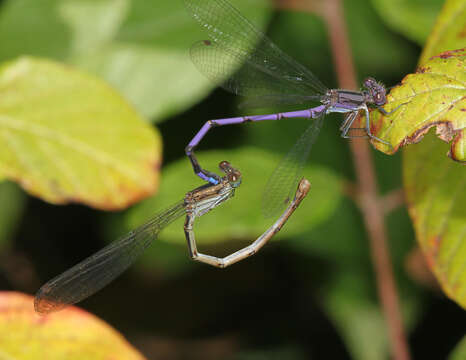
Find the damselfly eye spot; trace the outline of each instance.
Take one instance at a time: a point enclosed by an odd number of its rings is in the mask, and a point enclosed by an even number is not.
[[[219,164],[219,169],[223,171],[223,172],[227,172],[231,170],[232,169],[231,164],[227,161],[221,161]]]

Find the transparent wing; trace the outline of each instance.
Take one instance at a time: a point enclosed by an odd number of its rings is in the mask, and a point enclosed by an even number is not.
[[[284,53],[269,39],[245,18],[225,0],[184,0],[186,7],[193,17],[207,33],[210,39],[195,44],[191,50],[191,59],[200,71],[213,81],[233,93],[246,96],[256,96],[272,94],[323,95],[327,89],[309,70]]]
[[[262,209],[263,215],[267,218],[274,217],[285,208],[292,198],[302,172],[305,163],[309,155],[312,146],[317,138],[323,123],[323,115],[315,119],[311,123],[292,148],[280,162],[272,174],[267,183],[263,194],[262,205]]]
[[[115,241],[96,253],[45,284],[40,288],[35,297],[34,307],[38,313],[48,313],[60,310],[69,305],[74,304],[90,296],[104,287],[116,278],[123,272],[138,258],[157,236],[162,229],[185,213],[184,201],[182,201],[158,214],[146,223],[137,228],[126,235]]]
[[[309,107],[310,103],[315,102],[320,100],[320,96],[314,96],[294,95],[282,94],[280,95],[268,95],[260,96],[249,98],[239,104],[239,109],[253,109],[269,107],[273,107],[279,105],[306,105],[306,107]]]

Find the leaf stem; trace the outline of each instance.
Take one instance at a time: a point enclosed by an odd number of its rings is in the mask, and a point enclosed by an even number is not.
[[[405,204],[404,190],[400,188],[391,191],[380,198],[380,205],[384,214],[387,215],[391,212]]]
[[[397,291],[394,279],[389,251],[387,245],[387,233],[384,218],[384,210],[380,204],[374,167],[367,140],[354,139],[350,142],[350,146],[356,173],[360,199],[358,205],[362,213],[365,225],[370,241],[372,260],[376,275],[378,291],[388,329],[392,357],[398,360],[407,360],[411,358],[402,322],[402,318],[400,310]],[[332,51],[334,55],[335,64],[339,85],[343,88],[354,89],[358,88],[344,19],[341,0],[324,0],[322,4],[322,15],[327,25],[330,37]]]
[[[367,140],[353,139],[350,143],[350,147],[357,177],[357,184],[354,198],[361,211],[369,238],[373,265],[376,274],[378,293],[382,304],[384,316],[387,324],[392,355],[395,360],[410,360],[410,354],[403,326],[396,287],[394,279],[389,251],[387,245],[387,234],[384,217],[389,207],[399,205],[400,193],[393,193],[392,197],[379,198],[374,167]],[[319,13],[322,16],[327,26],[331,43],[331,47],[334,57],[336,71],[340,87],[350,89],[357,89],[356,77],[344,19],[341,0],[276,0],[277,5],[281,8],[285,8]]]

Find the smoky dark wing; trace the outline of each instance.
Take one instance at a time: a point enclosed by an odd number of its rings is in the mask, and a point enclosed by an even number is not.
[[[191,58],[197,68],[211,80],[233,93],[246,96],[258,96],[270,94],[323,95],[327,89],[310,71],[280,50],[274,43],[258,30],[232,6],[226,0],[185,0],[186,7],[193,17],[208,34],[209,39],[195,44],[191,50]]]
[[[35,297],[34,305],[37,312],[44,314],[60,310],[67,306],[81,301],[103,288],[125,271],[144,251],[158,235],[163,228],[185,213],[183,200],[155,216],[149,221],[122,237],[45,284],[40,288]]]

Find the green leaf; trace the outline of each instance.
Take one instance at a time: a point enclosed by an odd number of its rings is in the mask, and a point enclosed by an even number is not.
[[[466,26],[466,3],[462,0],[447,0],[444,5],[441,12],[438,17],[434,28],[428,39],[427,43],[423,50],[419,63],[421,65],[425,63],[433,56],[442,52],[462,48],[465,46]]]
[[[390,75],[394,73],[399,73],[400,69],[412,66],[411,57],[417,55],[408,42],[404,41],[387,29],[367,0],[353,0],[350,2],[344,2],[350,40],[350,44],[356,65],[359,73],[364,74],[377,75],[378,77]]]
[[[98,50],[102,47],[107,45],[114,37],[121,26],[129,11],[131,4],[131,0],[64,0],[53,4],[57,11],[58,18],[65,23],[70,31],[70,50],[67,56],[70,57],[84,53],[91,53]]]
[[[0,172],[10,179],[17,181],[27,191],[51,203],[81,202],[100,209],[121,209],[155,191],[158,181],[158,168],[160,161],[160,138],[122,98],[104,83],[97,79],[68,67],[53,62],[32,58],[22,58],[0,67],[0,163]]]
[[[8,244],[18,224],[20,218],[23,212],[26,198],[23,192],[13,183],[6,181],[2,181],[0,184],[0,202],[3,206],[0,207],[0,252]]]
[[[11,60],[19,56],[26,54],[57,59],[62,59],[66,56],[70,49],[71,43],[71,34],[70,30],[58,15],[55,6],[58,0],[43,0],[39,1],[27,0],[11,0],[2,2],[0,14],[0,42],[2,45],[0,48],[0,61]]]
[[[221,160],[228,160],[243,173],[242,184],[235,194],[234,198],[196,221],[195,226],[196,240],[202,244],[221,242],[229,240],[244,240],[249,242],[267,229],[271,224],[271,220],[265,220],[261,214],[261,208],[262,190],[269,176],[278,162],[279,156],[251,147],[245,147],[237,150],[200,152],[199,159],[205,168],[215,170]],[[337,207],[340,197],[340,188],[339,181],[333,173],[320,167],[307,166],[303,174],[311,183],[311,190],[300,206],[276,237],[280,238],[289,237],[303,232],[315,226],[331,216]],[[186,158],[168,166],[164,171],[160,194],[156,197],[148,199],[137,205],[127,213],[127,220],[128,228],[134,228],[162,209],[183,198],[185,193],[202,184],[195,176]],[[161,240],[185,244],[183,229],[183,221],[179,220],[161,233]]]
[[[76,360],[80,359],[93,360],[109,359],[140,360],[146,359],[127,342],[121,334],[100,319],[76,307],[71,307],[54,314],[44,316],[40,316],[34,312],[32,296],[14,292],[0,292],[0,353],[0,359],[11,360],[58,359]]]
[[[69,63],[102,77],[115,87],[144,115],[158,121],[184,110],[203,99],[215,86],[197,72],[189,58],[189,49],[192,43],[206,37],[197,23],[190,18],[181,1],[109,0],[11,0],[6,2],[0,14],[0,59],[10,59],[24,54],[46,56]],[[265,0],[255,1],[241,0],[234,3],[244,15],[252,19],[259,28],[264,26],[269,14]]]
[[[392,29],[403,34],[412,40],[422,45],[424,44],[434,24],[437,15],[444,1],[440,0],[372,0],[372,4],[378,12],[381,19],[387,23]]]
[[[376,140],[372,140],[372,144],[378,149],[390,154],[398,150],[398,148],[405,145],[419,142],[427,131],[433,126],[437,126],[437,133],[442,140],[451,142],[450,157],[457,161],[466,162],[466,152],[464,128],[466,127],[466,49],[446,52],[432,58],[417,70],[416,74],[410,74],[404,78],[401,84],[392,90],[387,99],[387,104],[384,108],[389,112],[399,107],[392,115],[384,116],[377,110],[372,111],[371,130],[373,134],[391,144],[392,148]]]
[[[429,135],[417,145],[407,147],[404,152],[403,170],[405,191],[408,202],[408,209],[416,231],[416,236],[429,265],[446,294],[464,307],[466,294],[464,290],[466,281],[463,275],[465,246],[464,235],[464,225],[466,221],[464,185],[466,178],[463,167],[444,158],[446,145]],[[424,50],[420,61],[421,69],[430,70],[429,65],[432,61],[439,65],[446,64],[451,65],[457,60],[464,89],[464,51],[449,51],[431,59],[429,59],[439,51],[456,49],[464,46],[464,39],[458,29],[464,29],[466,24],[465,5],[463,1],[449,0],[445,4]],[[449,152],[452,157],[464,161],[464,130],[457,133]],[[440,136],[448,138],[451,134],[447,131]],[[459,112],[458,117],[462,120],[464,129],[464,116]],[[457,76],[458,68],[452,73]],[[442,129],[449,130],[449,124]]]
[[[449,354],[448,360],[462,360],[466,359],[466,336],[463,337],[463,338],[458,344],[450,355]]]
[[[404,186],[410,215],[415,227],[416,237],[421,247],[429,265],[446,294],[466,309],[466,268],[465,264],[466,254],[466,175],[464,166],[449,160],[443,154],[446,146],[432,136],[426,136],[421,144],[412,146],[410,150],[405,152],[403,168],[404,176]]]

